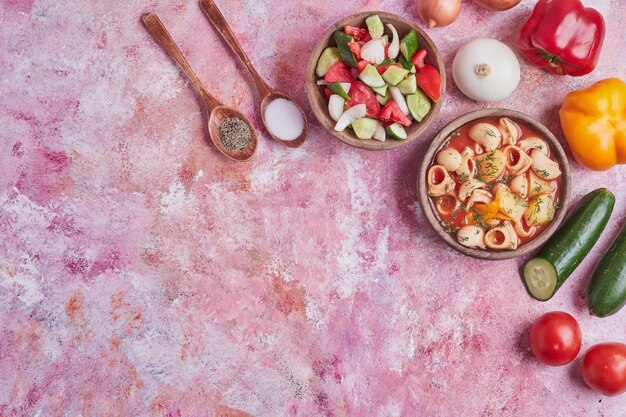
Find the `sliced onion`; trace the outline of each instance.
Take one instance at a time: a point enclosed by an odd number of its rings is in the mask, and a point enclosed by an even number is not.
[[[346,110],[339,118],[335,127],[335,131],[342,131],[346,129],[353,121],[366,116],[367,109],[365,104],[360,104]]]
[[[385,48],[382,39],[374,39],[364,44],[361,50],[361,55],[362,59],[373,63],[379,66],[385,59]]]
[[[398,33],[394,26],[391,24],[387,24],[387,26],[391,31],[393,36],[392,41],[389,47],[388,52],[388,58],[394,60],[392,59],[396,59],[400,51],[400,43]]]
[[[406,100],[400,91],[398,87],[389,87],[389,90],[393,99],[399,107],[404,114],[408,116],[409,112],[408,106]]]
[[[344,111],[345,99],[338,95],[334,94],[330,97],[328,105],[329,113],[331,117],[334,121],[338,121]]]
[[[372,138],[381,142],[385,142],[386,138],[386,131],[384,127],[379,123],[378,124],[376,130]]]

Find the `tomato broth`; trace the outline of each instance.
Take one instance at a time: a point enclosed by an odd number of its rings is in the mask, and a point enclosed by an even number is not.
[[[464,226],[473,225],[483,227],[471,211],[466,211],[463,206],[457,207],[457,200],[453,194],[447,194],[437,197],[429,196],[431,206],[440,223],[448,233],[456,237],[456,232]],[[471,127],[478,123],[489,123],[498,127],[501,119],[494,117],[489,117],[472,121],[464,125],[454,132],[450,134],[449,139],[444,142],[437,152],[447,148],[453,148],[460,153],[467,147],[473,149],[477,144],[468,134]],[[551,193],[554,203],[554,211],[559,210],[562,175],[550,182],[552,189]],[[548,144],[543,136],[531,127],[516,120],[515,122],[521,130],[520,140],[532,137],[541,138]],[[535,239],[549,226],[550,222],[545,224],[535,226],[535,232],[530,236],[519,236],[519,245],[523,245]],[[501,175],[495,180],[487,183],[485,189],[490,192],[496,184],[510,182],[510,175],[505,168]],[[455,190],[458,190],[465,179],[454,173],[449,173],[455,183]],[[435,183],[441,182],[442,173],[436,172],[428,180]],[[521,225],[524,229],[530,228],[522,216]],[[548,145],[548,157],[554,161],[553,152]],[[503,239],[498,233],[494,233],[494,240]],[[532,168],[522,174],[528,179]],[[517,162],[515,156],[509,157],[509,161],[513,163]],[[440,209],[445,213],[440,213],[437,209],[437,203]],[[435,159],[430,166],[436,165]],[[500,144],[500,150],[506,146]]]

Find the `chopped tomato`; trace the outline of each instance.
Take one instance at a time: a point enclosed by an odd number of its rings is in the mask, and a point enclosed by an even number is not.
[[[325,95],[326,95],[329,100],[330,98],[333,94],[331,90],[327,88],[325,88]]]
[[[349,93],[350,99],[347,103],[348,108],[361,104],[365,104],[367,109],[367,117],[378,118],[380,113],[380,104],[376,98],[375,93],[365,84],[359,81],[354,81],[351,85]]]
[[[349,42],[348,45],[351,51],[355,56],[358,62],[362,60],[361,53],[361,49],[364,44],[364,42]]]
[[[357,68],[351,68],[351,74],[353,79],[357,79],[359,75],[359,72]]]
[[[352,75],[350,68],[346,64],[341,61],[339,61],[333,64],[325,76],[324,80],[330,83],[338,81],[339,82],[352,82],[354,77]]]
[[[411,60],[417,70],[421,69],[425,66],[425,62],[424,61],[427,55],[427,50],[425,49],[419,49],[412,58]]]
[[[426,64],[417,73],[417,83],[418,85],[430,99],[436,102],[441,98],[441,83],[442,83],[440,75],[437,69],[430,65]]]
[[[357,42],[361,41],[366,42],[370,41],[372,39],[370,34],[369,34],[368,30],[361,28],[350,26],[345,26],[344,32],[349,36],[350,36]]]
[[[407,127],[411,125],[411,120],[404,114],[395,101],[389,101],[383,108],[380,114],[380,119],[386,123],[392,124],[393,123],[399,123]]]
[[[381,75],[391,66],[396,66],[401,67],[401,64],[399,63],[390,63],[392,64],[388,64],[382,65],[378,67],[377,68],[378,73]]]
[[[363,72],[366,66],[371,64],[372,63],[366,60],[362,60],[357,63],[357,66],[359,73]]]

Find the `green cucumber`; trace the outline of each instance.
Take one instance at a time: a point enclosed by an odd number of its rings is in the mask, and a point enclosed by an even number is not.
[[[372,88],[380,88],[385,86],[385,82],[374,66],[370,64],[368,64],[359,75],[359,79],[369,87]]]
[[[403,68],[396,66],[391,66],[382,74],[382,79],[390,85],[395,86],[401,82],[409,73],[409,71]]]
[[[400,46],[400,51],[406,60],[409,62],[418,49],[418,38],[416,30],[412,29],[402,40]]]
[[[603,188],[592,191],[585,196],[567,220],[542,248],[537,255],[525,264],[523,270],[524,281],[528,292],[534,298],[540,301],[546,301],[553,297],[556,292],[579,265],[596,243],[611,216],[615,203],[615,197],[609,190]]]
[[[413,117],[418,123],[422,121],[424,117],[428,114],[431,108],[431,102],[427,96],[419,89],[416,89],[415,93],[407,96],[406,99],[408,108],[410,113]]]
[[[347,65],[351,67],[357,68],[357,62],[355,57],[348,45],[348,43],[353,42],[353,37],[349,36],[344,32],[340,31],[336,31],[334,34],[334,38],[341,56],[342,61]]]
[[[592,276],[587,293],[587,298],[590,314],[600,317],[606,317],[615,314],[626,305],[626,225],[625,225],[597,266]]]
[[[403,68],[404,68],[409,71],[410,74],[416,74],[416,69],[414,64],[410,61],[406,60],[402,54],[401,56],[400,54],[399,61]]]
[[[415,75],[409,74],[406,78],[397,85],[398,88],[403,95],[409,95],[417,93],[417,80]]]
[[[369,32],[370,36],[374,39],[378,39],[382,37],[384,33],[384,25],[382,19],[377,15],[372,15],[367,18],[365,22]]]
[[[386,83],[383,87],[375,88],[371,88],[376,94],[381,96],[384,97],[387,95],[388,86]]]
[[[376,119],[365,117],[356,120],[352,122],[352,126],[357,137],[363,140],[372,139],[375,132],[379,123]]]
[[[336,94],[342,97],[342,98],[347,101],[351,99],[350,98],[344,89],[339,82],[336,81],[329,85],[328,87],[332,93]]]
[[[394,139],[399,140],[405,140],[407,139],[407,135],[405,130],[403,126],[399,123],[395,123],[387,127],[386,131],[387,135]]]
[[[338,48],[334,47],[329,47],[324,50],[319,59],[316,68],[316,74],[319,78],[324,77],[329,70],[332,65],[333,65],[341,59],[341,56]]]

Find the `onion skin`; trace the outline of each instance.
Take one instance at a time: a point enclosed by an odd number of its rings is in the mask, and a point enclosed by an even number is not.
[[[429,28],[447,26],[453,22],[459,17],[461,9],[461,0],[417,0],[417,6],[418,16],[427,24]]]
[[[480,6],[493,11],[503,11],[508,10],[518,5],[522,0],[474,0],[474,2]]]

